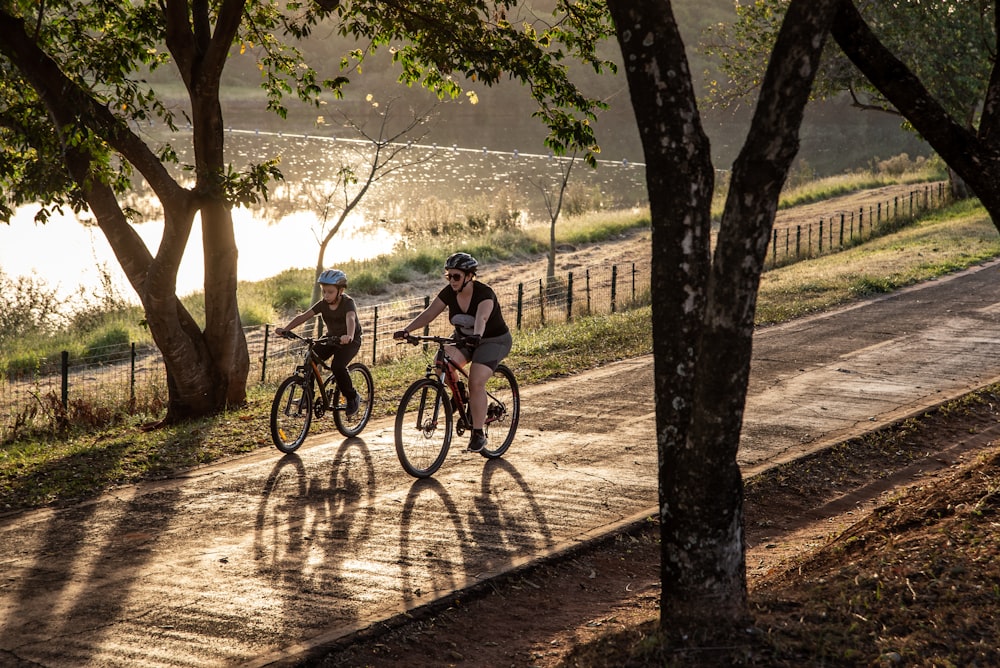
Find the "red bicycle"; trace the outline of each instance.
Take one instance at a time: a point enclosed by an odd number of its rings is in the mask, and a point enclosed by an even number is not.
[[[398,458],[405,471],[414,477],[425,478],[434,474],[441,466],[448,452],[453,434],[461,437],[472,425],[465,383],[469,375],[445,355],[445,346],[457,344],[453,337],[411,335],[404,339],[415,346],[423,342],[438,344],[433,362],[427,366],[425,377],[416,381],[404,392],[397,411],[395,422],[395,445]],[[487,382],[487,413],[484,427],[489,443],[479,453],[488,458],[497,458],[503,455],[511,445],[519,422],[520,399],[517,381],[512,371],[501,363]]]

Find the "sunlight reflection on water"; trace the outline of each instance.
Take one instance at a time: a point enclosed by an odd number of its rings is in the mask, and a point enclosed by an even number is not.
[[[489,212],[492,208],[507,207],[522,211],[529,222],[547,221],[543,190],[551,193],[561,174],[559,161],[551,156],[434,146],[408,147],[400,161],[404,165],[374,184],[357,211],[334,238],[326,254],[327,267],[352,259],[365,259],[391,251],[399,237],[393,226],[405,224],[415,211],[435,204],[455,217]],[[365,165],[358,152],[367,149],[362,142],[327,137],[231,131],[227,135],[227,152],[236,166],[280,155],[285,182],[273,186],[270,200],[253,211],[237,207],[234,211],[240,281],[252,281],[270,277],[289,268],[313,268],[319,246],[314,232],[320,228],[322,200],[333,192],[335,174],[343,164]],[[99,288],[102,265],[124,297],[134,296],[106,240],[96,225],[84,226],[74,215],[55,215],[44,227],[33,224],[34,207],[20,208],[10,226],[0,224],[0,267],[10,278],[35,273],[49,286],[66,294]],[[645,205],[645,177],[642,165],[604,162],[596,171],[577,161],[569,182],[582,189],[598,190],[605,209],[627,208]],[[177,294],[184,295],[203,289],[204,276],[200,224],[195,225],[178,276]],[[152,252],[157,248],[164,223],[154,220],[135,227]]]

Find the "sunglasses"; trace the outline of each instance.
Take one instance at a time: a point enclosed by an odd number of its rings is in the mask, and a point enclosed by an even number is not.
[[[461,274],[455,273],[446,273],[445,276],[450,281],[458,281],[463,279],[465,277]]]

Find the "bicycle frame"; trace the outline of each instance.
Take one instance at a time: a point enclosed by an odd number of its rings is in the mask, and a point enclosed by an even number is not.
[[[454,340],[447,340],[434,339],[439,346],[433,362],[426,367],[426,377],[440,381],[448,390],[456,406],[456,411],[465,428],[472,429],[472,421],[471,408],[466,399],[459,390],[458,382],[465,379],[468,392],[469,374],[465,369],[454,362],[445,352],[445,345],[455,345]],[[492,424],[497,417],[488,413],[485,417],[484,424]],[[487,389],[487,399],[497,399]]]
[[[436,378],[447,387],[456,406],[460,418],[471,428],[471,417],[466,399],[459,390],[458,383],[463,378],[468,382],[469,374],[446,355],[444,347],[446,343],[439,343],[439,348],[432,365],[428,365],[426,375],[430,378]]]
[[[323,376],[321,368],[331,372],[333,371],[329,366],[317,358],[313,352],[313,344],[309,343],[304,354],[303,364],[296,368],[296,372],[301,372],[304,376],[308,375],[307,382],[309,389],[314,401],[316,400],[316,388],[322,388],[323,384]],[[330,410],[329,399],[324,392],[319,391],[320,399],[323,410]]]
[[[308,376],[307,383],[315,405],[318,387],[319,402],[320,414],[334,408],[330,403],[330,399],[322,389],[326,381],[323,374],[324,370],[332,374],[332,368],[314,354],[314,348],[316,341],[298,335],[293,332],[286,332],[286,336],[303,341],[307,344],[302,364],[296,367],[296,373],[304,377]],[[339,343],[335,341],[327,341],[327,343],[339,347]]]

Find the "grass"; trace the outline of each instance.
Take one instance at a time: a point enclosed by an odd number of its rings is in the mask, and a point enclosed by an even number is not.
[[[975,265],[1000,255],[1000,236],[983,208],[974,201],[965,201],[939,211],[889,235],[877,238],[845,251],[782,267],[765,273],[761,281],[756,318],[758,325],[774,324],[842,305],[854,299],[889,292]]]
[[[905,153],[885,161],[877,162],[870,169],[857,171],[820,178],[813,178],[808,166],[790,175],[779,199],[778,209],[787,209],[879,187],[896,184],[920,183],[947,180],[948,176],[945,165],[939,158],[911,160]],[[728,174],[717,180],[711,215],[717,222],[721,217],[729,184]]]
[[[43,359],[58,361],[62,351],[68,351],[73,360],[93,357],[94,351],[117,342],[135,342],[140,346],[153,346],[149,331],[143,326],[144,316],[141,307],[124,305],[102,318],[89,314],[87,328],[71,327],[3,340],[3,349],[0,353],[0,373],[16,373],[36,370]],[[436,238],[425,238],[398,249],[395,253],[361,261],[352,261],[340,266],[351,276],[351,291],[355,296],[376,298],[391,286],[438,273],[450,251]],[[311,285],[314,279],[311,269],[289,269],[273,277],[260,281],[239,283],[237,293],[243,326],[259,325],[276,321],[288,313],[304,310],[312,303]],[[546,251],[548,247],[548,227],[523,230],[509,230],[481,235],[471,235],[449,239],[448,248],[460,247],[486,262],[492,263],[530,257]],[[614,238],[629,230],[650,226],[648,213],[628,211],[584,214],[563,220],[557,227],[557,244],[594,243]],[[204,323],[204,293],[196,292],[181,298],[185,307],[199,323]],[[116,303],[121,298],[110,296]]]
[[[246,407],[217,416],[151,432],[141,431],[138,417],[127,424],[95,431],[68,431],[49,437],[20,440],[0,447],[0,510],[32,507],[90,497],[109,487],[166,475],[174,471],[271,446],[267,424],[271,389],[251,388]],[[1000,239],[982,208],[974,203],[962,203],[904,229],[843,252],[776,269],[763,275],[758,304],[758,320],[760,324],[775,323],[841,305],[857,298],[932,279],[1000,255]],[[651,351],[650,310],[647,306],[609,316],[584,318],[572,323],[519,333],[508,361],[524,386],[581,371],[614,360],[638,356]],[[391,415],[405,386],[423,372],[427,359],[417,356],[373,368],[378,391],[375,410],[377,416]],[[612,235],[643,220],[634,216],[612,224],[597,223],[576,233],[583,235]],[[263,298],[295,283],[283,274],[257,287]],[[423,261],[415,249],[398,264],[417,268]],[[428,262],[434,272],[443,257]],[[316,428],[328,427],[329,421],[318,421]]]

